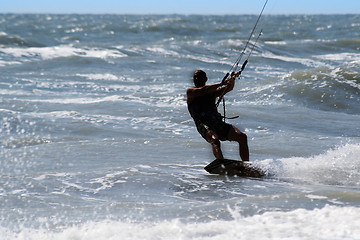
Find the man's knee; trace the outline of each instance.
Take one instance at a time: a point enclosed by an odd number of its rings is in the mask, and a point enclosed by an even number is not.
[[[210,135],[210,140],[209,142],[213,145],[220,146],[220,141],[217,135],[212,133]]]
[[[247,136],[246,134],[239,131],[237,131],[236,134],[236,138],[239,143],[242,142],[247,142]]]

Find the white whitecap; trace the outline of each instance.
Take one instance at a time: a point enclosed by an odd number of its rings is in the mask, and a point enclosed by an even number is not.
[[[103,59],[110,58],[117,58],[126,57],[127,55],[123,53],[118,50],[105,49],[97,48],[80,48],[74,47],[70,45],[59,45],[61,46],[43,47],[17,48],[3,48],[1,51],[7,54],[11,55],[15,57],[22,58],[26,57],[29,58],[37,58],[39,57],[46,60],[61,57],[69,57],[73,56],[86,57],[99,58]]]
[[[209,221],[183,221],[178,218],[153,222],[151,221],[131,221],[130,219],[90,221],[53,230],[46,228],[32,228],[20,226],[19,230],[12,230],[6,227],[0,227],[0,235],[8,237],[5,239],[22,239],[25,235],[27,239],[91,239],[101,240],[110,239],[191,239],[197,240],[204,239],[212,240],[221,239],[260,239],[264,240],[277,239],[358,239],[360,236],[359,220],[360,216],[360,209],[355,207],[348,207],[330,206],[328,205],[322,208],[310,209],[304,209],[300,208],[292,211],[272,211],[250,216],[241,216],[238,209],[232,210],[228,208],[228,211],[231,211],[233,218],[228,220],[216,219]]]
[[[91,80],[111,80],[113,81],[120,80],[120,78],[118,76],[108,73],[104,74],[76,74],[76,76],[83,77],[84,77]]]
[[[345,144],[344,146],[340,146],[336,148],[331,149],[324,153],[319,155],[308,157],[296,157],[277,159],[269,159],[257,162],[255,163],[262,168],[268,169],[269,173],[279,177],[291,179],[306,182],[330,185],[360,186],[360,175],[359,171],[360,167],[360,144]]]

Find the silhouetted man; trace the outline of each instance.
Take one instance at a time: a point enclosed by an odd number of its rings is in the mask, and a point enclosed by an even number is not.
[[[234,126],[230,124],[225,123],[221,114],[217,111],[216,102],[216,98],[222,96],[233,89],[235,84],[235,80],[240,74],[239,72],[234,74],[223,82],[215,83],[217,84],[206,85],[207,79],[206,73],[201,70],[196,70],[193,76],[193,79],[195,87],[191,87],[187,89],[187,103],[189,112],[195,123],[198,131],[205,140],[211,144],[213,153],[216,159],[224,159],[220,145],[220,141],[235,141],[239,143],[239,148],[240,156],[243,161],[249,161],[249,152],[247,140],[247,136]]]

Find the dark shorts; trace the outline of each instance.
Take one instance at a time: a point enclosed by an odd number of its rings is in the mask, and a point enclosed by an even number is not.
[[[198,121],[196,122],[196,126],[198,131],[205,140],[207,140],[206,138],[206,134],[208,130],[213,130],[218,137],[221,141],[223,141],[228,140],[228,136],[229,130],[233,126],[224,122],[223,122],[221,117],[210,117],[203,121]]]

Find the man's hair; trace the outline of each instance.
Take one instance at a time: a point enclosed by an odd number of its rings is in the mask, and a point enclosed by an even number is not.
[[[195,71],[195,72],[193,76],[193,80],[196,87],[202,87],[203,81],[202,82],[203,78],[207,77],[206,76],[206,73],[202,70],[199,70]]]

